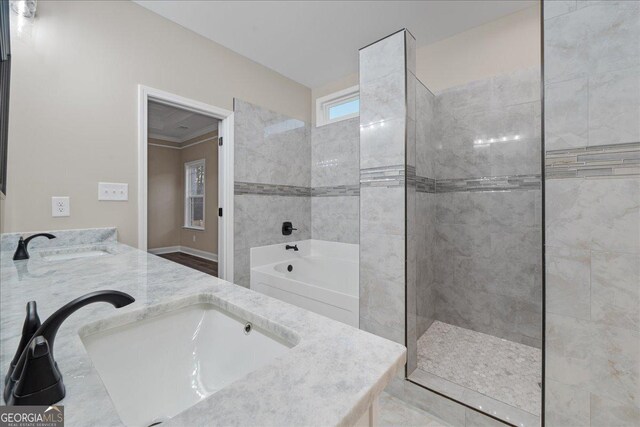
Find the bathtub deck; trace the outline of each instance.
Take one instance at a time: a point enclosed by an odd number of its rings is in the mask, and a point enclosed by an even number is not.
[[[453,387],[457,386],[470,390],[536,416],[540,413],[541,401],[541,390],[539,384],[541,380],[541,350],[536,348],[437,321],[418,339],[418,370],[422,372],[422,377],[428,379],[428,375],[437,376]]]

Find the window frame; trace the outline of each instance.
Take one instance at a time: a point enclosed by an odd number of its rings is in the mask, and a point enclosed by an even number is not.
[[[187,162],[184,163],[184,172],[185,182],[183,190],[184,190],[184,219],[183,228],[194,230],[204,231],[206,226],[206,180],[206,161],[205,158]],[[196,195],[196,196],[191,195],[191,183],[189,177],[189,173],[192,168],[200,166],[201,164],[203,168],[203,191],[201,196]],[[202,198],[203,213],[202,218],[204,226],[201,227],[190,225],[191,221],[191,215],[190,200],[193,198]]]
[[[330,109],[335,106],[349,102],[360,98],[359,85],[356,85],[330,94],[316,99],[316,127],[318,127],[337,122],[350,119],[355,117],[359,117],[360,111],[350,114],[345,115],[332,119],[329,118]]]

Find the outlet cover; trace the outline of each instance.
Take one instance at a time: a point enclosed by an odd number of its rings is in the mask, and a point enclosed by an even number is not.
[[[128,183],[114,183],[98,182],[98,200],[105,201],[128,201]]]
[[[62,197],[54,196],[52,199],[52,217],[70,217],[70,198],[65,196],[66,197]]]

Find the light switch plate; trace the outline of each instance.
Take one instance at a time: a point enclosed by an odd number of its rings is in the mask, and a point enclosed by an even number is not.
[[[62,197],[54,196],[52,199],[52,217],[70,217],[70,198],[65,196],[66,197]]]
[[[115,183],[99,182],[98,187],[98,200],[105,201],[128,201],[128,183]]]

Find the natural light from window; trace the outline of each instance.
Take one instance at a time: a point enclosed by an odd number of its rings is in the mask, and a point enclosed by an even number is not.
[[[205,225],[204,217],[205,195],[205,159],[185,163],[185,227],[190,228],[203,230]]]
[[[331,106],[329,109],[329,120],[334,120],[341,117],[349,115],[353,115],[359,113],[359,98],[356,98],[337,105]]]
[[[359,86],[354,86],[316,99],[316,126],[321,126],[357,117],[359,116],[360,101],[359,100]]]

